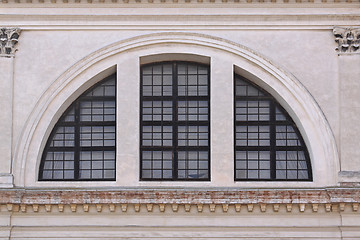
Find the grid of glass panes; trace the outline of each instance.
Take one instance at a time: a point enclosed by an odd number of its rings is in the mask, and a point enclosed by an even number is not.
[[[200,64],[180,62],[167,62],[142,66],[141,72],[141,180],[209,180],[209,174],[209,67]]]
[[[178,154],[178,178],[181,179],[201,179],[208,178],[209,174],[209,152],[207,151],[179,151]]]
[[[307,166],[307,163],[304,151],[294,151],[288,150],[290,151],[277,151],[276,154],[276,170],[277,178],[280,179],[307,179],[309,178]]]
[[[257,179],[270,179],[270,151],[236,151],[236,174],[237,178],[242,179],[254,178]]]
[[[280,106],[274,98],[264,90],[240,76],[235,75],[235,170],[235,180],[255,180],[259,181],[268,180],[280,180],[284,181],[299,180],[312,180],[311,167],[309,155],[303,140],[299,132],[291,118]]]
[[[71,180],[115,180],[115,160],[116,138],[116,82],[115,75],[107,78],[90,89],[73,102],[66,112],[61,116],[49,138],[44,151],[42,158],[39,175],[39,180],[56,180],[60,181]]]

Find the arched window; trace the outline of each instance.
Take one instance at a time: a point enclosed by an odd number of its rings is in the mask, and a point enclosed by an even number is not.
[[[289,115],[271,95],[264,90],[239,75],[235,75],[235,95],[234,99],[235,113],[235,180],[241,181],[312,181],[312,176],[311,165],[309,155],[305,144],[298,129]]]
[[[141,132],[140,136],[141,180],[210,180],[210,152],[209,137],[210,126],[209,113],[210,105],[209,67],[198,63],[182,62],[167,62],[141,66]]]
[[[56,124],[46,144],[42,157],[39,174],[39,180],[45,181],[50,180],[54,181],[79,180],[115,180],[116,130],[116,76],[112,75],[95,85],[76,99],[60,118]]]
[[[210,66],[197,63],[176,61],[141,65],[140,102],[140,179],[148,181],[164,180],[189,181],[210,181]],[[235,75],[234,107],[235,149],[235,181],[312,181],[312,174],[309,153],[298,129],[289,115],[269,93],[239,75]],[[39,181],[48,181],[115,180],[116,160],[116,76],[112,75],[92,87],[75,100],[59,119],[50,135],[45,147],[40,164]]]

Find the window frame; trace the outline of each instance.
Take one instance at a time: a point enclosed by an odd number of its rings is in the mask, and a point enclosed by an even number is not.
[[[139,135],[140,133],[139,144],[139,182],[154,182],[158,181],[165,182],[204,182],[211,181],[211,110],[210,100],[211,88],[211,68],[210,64],[206,64],[193,61],[178,61],[162,61],[149,63],[140,65],[140,92],[139,99],[140,103],[139,108],[140,108],[139,123],[140,128]],[[178,163],[179,162],[178,155],[179,150],[177,132],[178,134],[177,127],[182,126],[191,126],[178,124],[177,118],[178,112],[178,108],[176,105],[182,97],[183,99],[189,98],[189,96],[183,96],[179,98],[178,91],[178,77],[177,68],[178,64],[185,64],[206,67],[207,69],[207,96],[200,96],[208,101],[208,121],[202,121],[208,125],[199,125],[193,124],[193,126],[208,126],[208,146],[202,148],[207,148],[208,156],[207,163],[208,167],[207,172],[208,178],[190,178],[178,179]],[[173,145],[167,148],[172,152],[172,178],[143,178],[143,159],[142,152],[145,147],[141,145],[143,138],[142,133],[144,124],[143,117],[143,99],[148,99],[148,101],[156,101],[156,97],[152,96],[143,97],[143,67],[154,66],[164,64],[172,64],[172,82],[177,84],[172,84],[172,92],[177,94],[174,96],[169,96],[169,99],[172,98],[173,109],[172,116],[173,128],[172,135]],[[193,147],[194,151],[201,151],[201,147],[197,146],[198,150],[194,150],[197,147]],[[164,151],[164,147],[160,146],[158,151]],[[179,147],[185,149],[190,146],[183,146],[185,147]],[[194,96],[194,99],[199,98],[199,96]],[[187,152],[192,150],[183,150]],[[158,101],[164,101],[163,99]]]
[[[233,103],[233,121],[234,161],[234,181],[237,182],[313,182],[312,166],[310,156],[305,142],[300,132],[292,118],[288,113],[273,96],[264,89],[241,75],[234,72],[233,77],[233,88],[234,86],[233,95],[234,98]],[[236,130],[237,126],[247,126],[251,125],[256,126],[263,126],[256,121],[242,121],[246,124],[237,124],[237,122],[242,122],[236,120],[236,101],[242,98],[248,100],[252,98],[255,100],[263,99],[269,101],[269,119],[268,123],[269,129],[269,137],[270,143],[268,147],[256,146],[252,147],[246,146],[237,146],[236,142],[237,140],[236,136],[237,132]],[[270,179],[256,178],[237,178],[236,170],[238,170],[236,167],[237,158],[236,157],[237,151],[270,151]],[[308,179],[287,179],[289,178],[280,179],[276,178],[276,152],[280,150],[281,151],[303,151],[304,153],[307,169]],[[296,133],[301,146],[276,146],[276,126],[279,126],[278,122],[282,122],[282,126],[286,126],[290,125]],[[248,96],[244,97],[236,95],[236,79],[239,78],[246,83],[256,88],[256,89],[264,94],[264,96],[250,97]],[[278,108],[287,119],[283,121],[276,120],[276,108]],[[247,166],[246,171],[250,170]],[[244,149],[239,150],[240,148]]]
[[[91,86],[83,92],[70,104],[57,121],[53,127],[42,152],[38,175],[38,181],[43,182],[82,182],[86,181],[97,182],[116,182],[116,165],[117,159],[116,155],[117,143],[117,95],[117,74],[113,73]],[[88,151],[103,151],[110,150],[115,152],[114,167],[114,178],[79,178],[80,172],[80,154],[82,147],[80,145],[80,137],[81,133],[79,129],[83,126],[114,126],[115,130],[115,134],[114,138],[115,144],[114,146],[90,146]],[[51,147],[52,140],[56,133],[59,127],[68,126],[66,125],[75,127],[74,134],[74,147],[69,147],[74,154],[74,178],[65,179],[64,177],[61,179],[49,179],[43,178],[44,165],[46,160],[46,156],[50,149],[56,147]],[[92,122],[84,123],[80,123],[80,114],[79,105],[82,100],[89,100],[93,99],[93,96],[85,96],[89,93],[104,83],[112,79],[116,80],[114,88],[115,94],[114,96],[95,96],[95,100],[114,100],[115,104],[115,121],[103,121],[101,125],[97,122],[90,124]],[[73,108],[74,110],[74,122],[65,123],[63,120]],[[67,147],[59,147],[59,152],[61,148],[65,149]]]

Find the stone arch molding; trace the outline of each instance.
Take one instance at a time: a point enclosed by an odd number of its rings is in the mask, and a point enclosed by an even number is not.
[[[335,186],[337,182],[337,173],[339,169],[339,159],[334,137],[327,121],[323,113],[313,97],[296,78],[269,60],[252,50],[242,45],[220,38],[202,34],[171,32],[144,35],[117,42],[92,53],[78,62],[56,79],[42,96],[33,110],[24,127],[19,141],[16,146],[13,164],[14,184],[19,187],[35,187],[48,186],[49,183],[37,182],[38,167],[43,147],[49,133],[60,115],[81,92],[105,75],[114,70],[117,63],[117,58],[122,57],[126,58],[127,54],[137,54],[138,58],[146,55],[172,53],[185,53],[205,56],[211,58],[219,54],[234,66],[234,71],[239,72],[254,81],[275,96],[288,111],[298,126],[308,147],[311,156],[314,181],[303,183],[290,182],[262,183],[234,183],[234,187],[315,187]],[[107,181],[106,186],[121,186],[121,183]],[[105,186],[104,183],[91,183],[92,187]],[[87,186],[80,182],[68,186]],[[59,183],[51,183],[53,187]]]

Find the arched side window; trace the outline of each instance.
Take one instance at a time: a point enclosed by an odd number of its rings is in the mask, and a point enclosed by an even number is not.
[[[239,75],[235,75],[235,95],[234,99],[235,113],[234,123],[235,129],[235,180],[240,181],[312,181],[312,173],[310,159],[306,146],[297,127],[289,115],[271,95],[264,90]]]
[[[209,144],[210,130],[210,105],[209,66],[190,62],[165,62],[141,66],[141,111],[140,156],[141,160],[140,179],[143,180],[210,180],[210,148]]]
[[[116,75],[112,75],[97,84],[88,90],[75,100],[59,119],[51,133],[42,156],[39,174],[39,181],[63,181],[70,180],[74,181],[89,180],[115,180],[116,130]]]

